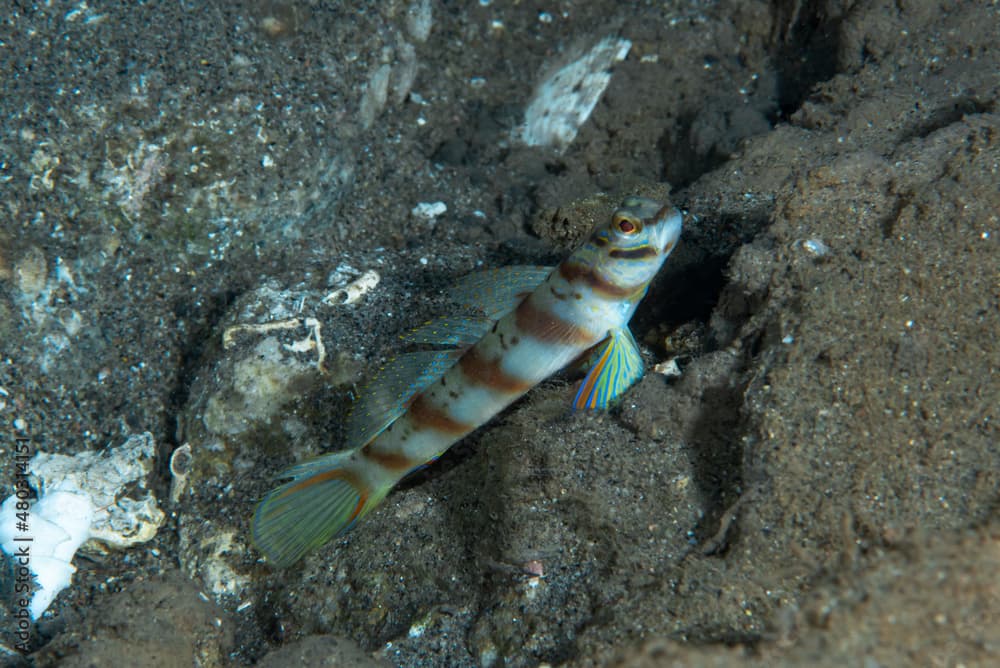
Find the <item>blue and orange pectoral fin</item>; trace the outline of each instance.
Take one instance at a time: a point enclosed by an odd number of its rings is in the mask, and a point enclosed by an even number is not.
[[[345,465],[351,452],[328,455],[297,465],[287,472],[293,479],[271,491],[256,508],[252,524],[252,534],[255,547],[274,565],[282,568],[294,564],[309,551],[323,545],[335,536],[345,532],[385,496],[389,488],[382,490],[372,490]]]
[[[594,364],[582,382],[573,401],[573,410],[604,409],[643,376],[643,364],[638,347],[630,331],[625,327],[610,332]]]

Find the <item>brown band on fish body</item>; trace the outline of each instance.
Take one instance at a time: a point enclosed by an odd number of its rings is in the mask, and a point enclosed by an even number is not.
[[[388,452],[381,450],[377,450],[373,447],[373,443],[369,443],[360,450],[362,455],[386,469],[394,471],[407,471],[417,467],[422,462],[415,462],[404,454],[400,452]]]
[[[596,293],[603,297],[611,299],[623,299],[635,294],[636,288],[632,286],[622,287],[608,281],[590,267],[573,262],[566,261],[559,266],[559,273],[567,282],[582,281],[586,284]]]
[[[455,420],[444,412],[429,403],[424,394],[418,396],[409,408],[408,415],[416,428],[426,427],[442,433],[454,436],[460,436],[472,431],[475,427]]]
[[[613,249],[609,252],[609,256],[616,259],[650,259],[656,257],[657,253],[655,249],[647,245],[628,249]]]
[[[473,384],[501,392],[512,394],[522,394],[532,387],[534,383],[506,373],[500,367],[500,359],[492,360],[485,359],[475,346],[459,359],[459,365],[466,379]]]
[[[592,342],[593,336],[589,331],[571,322],[566,321],[536,305],[533,299],[529,297],[520,303],[514,313],[515,323],[519,331],[523,334],[545,343],[559,343],[571,345],[588,345]]]

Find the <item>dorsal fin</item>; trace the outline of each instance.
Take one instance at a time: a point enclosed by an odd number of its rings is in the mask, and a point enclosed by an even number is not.
[[[429,321],[400,337],[402,342],[406,344],[425,344],[439,346],[466,347],[475,344],[489,329],[495,321],[481,317],[444,317]]]
[[[460,279],[456,286],[447,291],[451,299],[464,306],[479,309],[489,320],[497,320],[515,308],[521,301],[544,281],[554,268],[541,266],[508,266],[474,273]]]
[[[441,377],[459,358],[464,351],[479,340],[495,321],[513,309],[553,271],[553,267],[533,266],[512,266],[475,273],[460,279],[459,284],[447,292],[457,304],[477,310],[481,315],[462,317],[445,317],[427,322],[401,337],[404,343],[460,347],[447,350],[414,352],[398,356],[387,364],[364,389],[347,419],[346,442],[350,447],[357,447],[370,441],[402,414],[413,397]]]
[[[409,401],[418,393],[440,378],[460,357],[465,349],[453,349],[440,351],[422,351],[400,355],[386,364],[365,388],[348,416],[346,428],[346,443],[351,447],[358,447],[368,442],[404,413]]]

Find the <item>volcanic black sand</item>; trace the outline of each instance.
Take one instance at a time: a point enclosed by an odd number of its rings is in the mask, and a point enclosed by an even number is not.
[[[3,458],[12,459],[16,419],[36,450],[68,454],[119,446],[131,434],[149,431],[158,445],[156,471],[147,482],[168,517],[154,540],[125,551],[81,550],[74,580],[39,622],[29,643],[35,665],[227,666],[248,664],[353,666],[994,665],[1000,662],[1000,346],[1000,49],[1000,14],[995,3],[969,2],[380,3],[246,2],[204,3],[13,3],[0,18],[0,412]],[[341,424],[356,389],[396,350],[397,335],[447,308],[440,291],[479,267],[555,263],[626,194],[666,197],[686,212],[684,237],[632,321],[650,372],[611,412],[570,414],[573,374],[549,381],[402,486],[355,530],[287,570],[272,570],[249,543],[252,507],[280,470],[303,457],[343,446]],[[543,74],[610,35],[632,41],[595,111],[566,150],[521,146],[514,131]],[[354,303],[323,303],[323,297],[372,269],[382,280]],[[18,666],[15,607],[10,592],[0,614],[4,660]],[[181,489],[167,462],[182,445],[186,477]],[[225,331],[295,317],[291,329]],[[434,218],[417,215],[414,206],[441,201],[448,208]],[[318,369],[314,325],[326,346],[325,374]],[[9,495],[15,466],[2,463],[3,497]]]

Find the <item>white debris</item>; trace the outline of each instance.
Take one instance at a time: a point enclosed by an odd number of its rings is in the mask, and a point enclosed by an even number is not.
[[[517,138],[529,146],[554,146],[560,150],[565,149],[575,138],[579,129],[590,115],[610,81],[611,75],[610,68],[614,63],[624,60],[631,48],[630,40],[614,37],[606,37],[589,50],[555,70],[538,85],[525,111],[525,122],[517,131]]]
[[[188,442],[175,449],[170,458],[169,467],[172,476],[169,497],[171,503],[175,505],[179,502],[181,497],[187,486],[187,481],[191,471],[193,459],[191,446]]]
[[[272,321],[258,324],[254,323],[242,323],[226,328],[223,333],[223,346],[224,350],[230,349],[235,343],[238,335],[247,332],[255,334],[263,334],[275,331],[296,329],[302,325],[302,321],[298,317],[293,317],[277,321]]]
[[[55,260],[54,274],[54,278],[58,284],[64,285],[75,291],[77,287],[71,270],[69,266],[61,257],[57,256]]]
[[[393,101],[397,104],[404,102],[409,94],[416,79],[418,68],[415,48],[410,44],[404,41],[397,50],[398,65],[392,70],[390,82]]]
[[[191,538],[189,530],[181,529],[180,544],[181,553],[191,555],[188,562],[184,564],[185,570],[191,577],[199,578],[217,600],[223,596],[241,597],[246,591],[249,584],[249,578],[238,572],[228,563],[227,558],[234,554],[244,554],[248,548],[237,536],[236,532],[231,530],[214,529],[209,527],[194,546],[190,542]]]
[[[57,317],[60,323],[69,337],[74,337],[78,335],[83,326],[83,319],[79,312],[74,309],[67,307],[58,312]]]
[[[419,638],[425,633],[426,629],[426,624],[422,622],[418,622],[411,626],[408,632],[408,637],[412,639]]]
[[[354,278],[360,275],[362,272],[346,262],[342,262],[336,268],[331,271],[326,280],[326,285],[329,287],[339,286],[343,285]]]
[[[657,364],[653,367],[654,372],[669,377],[676,378],[682,376],[682,372],[675,357]]]
[[[324,367],[326,352],[325,346],[322,340],[321,323],[315,318],[305,318],[303,324],[310,330],[305,338],[294,342],[290,344],[283,344],[284,349],[296,353],[309,352],[315,350],[317,351],[317,368],[322,372],[326,372]]]
[[[447,211],[447,205],[441,201],[435,202],[423,202],[419,203],[411,210],[411,214],[420,218],[431,220],[443,214]]]
[[[142,210],[148,196],[162,180],[166,172],[167,160],[163,155],[161,146],[142,141],[126,156],[125,164],[117,167],[108,159],[98,177],[108,184],[110,192],[114,194],[118,205],[129,220],[138,217]]]
[[[58,454],[38,453],[29,462],[28,484],[38,492],[38,501],[31,505],[26,485],[18,485],[17,492],[0,506],[0,547],[20,565],[29,568],[37,583],[33,590],[29,611],[33,619],[40,617],[61,590],[68,586],[76,569],[71,562],[77,548],[90,539],[121,548],[150,540],[166,519],[150,491],[138,499],[123,496],[123,489],[137,484],[139,490],[145,490],[145,481],[153,467],[155,444],[149,432],[132,436],[122,446],[103,452],[86,451],[72,457]]]
[[[15,523],[17,515],[16,505],[18,500],[16,496],[9,497],[0,508],[4,520],[0,530],[0,544],[13,560],[29,568],[36,582],[28,609],[32,619],[38,619],[48,607],[59,591],[69,586],[76,569],[71,562],[76,550],[87,540],[95,510],[88,496],[65,492],[54,492],[41,499],[30,508],[29,531],[19,531]],[[17,542],[22,538],[27,542]]]
[[[223,333],[223,349],[229,349],[234,345],[238,334],[248,333],[259,335],[276,331],[296,329],[304,325],[309,331],[305,338],[291,343],[282,343],[283,348],[295,354],[317,350],[317,367],[321,372],[325,372],[325,364],[326,349],[322,340],[321,323],[315,318],[308,317],[303,319],[296,317],[283,320],[267,322],[258,324],[254,323],[242,323],[227,328]],[[324,298],[324,302],[335,296],[336,292]],[[338,298],[341,303],[347,303],[346,298],[342,299]]]
[[[359,110],[359,119],[365,130],[371,127],[375,119],[385,107],[388,97],[391,66],[386,63],[373,70],[361,99]]]
[[[406,22],[409,33],[417,42],[424,42],[428,39],[433,23],[432,5],[429,0],[414,0],[410,5],[407,11]]]
[[[352,304],[358,301],[366,294],[375,288],[381,280],[379,273],[374,270],[368,270],[359,278],[342,288],[335,290],[323,298],[322,302],[327,305],[348,304]]]
[[[801,244],[804,250],[814,256],[819,257],[827,255],[830,249],[821,239],[813,238],[805,241]]]
[[[46,258],[43,251],[32,245],[15,264],[14,273],[16,280],[16,284],[26,303],[30,303],[40,296],[46,286],[46,277],[48,272]]]

